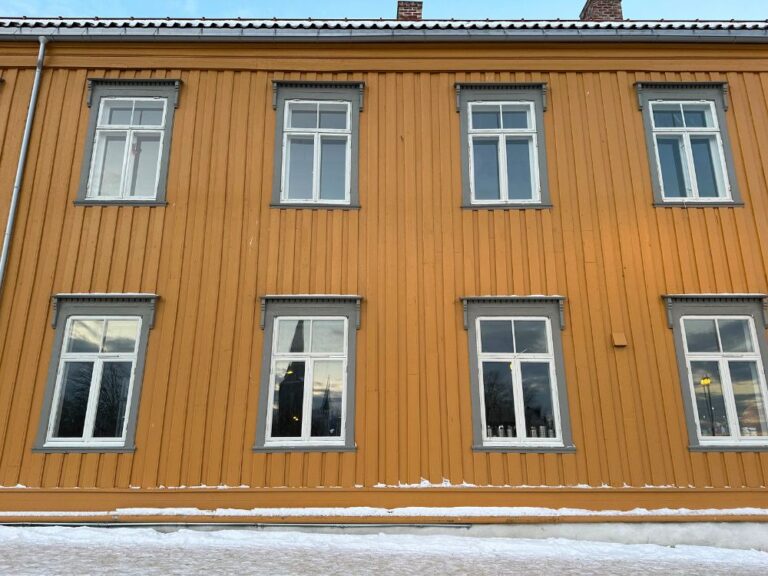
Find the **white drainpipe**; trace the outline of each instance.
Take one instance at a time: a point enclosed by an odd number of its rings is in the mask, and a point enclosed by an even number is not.
[[[2,251],[0,257],[0,294],[2,293],[9,255],[15,219],[23,178],[25,165],[36,107],[43,67],[47,37],[39,36],[39,48],[35,74],[24,131],[20,154],[11,199],[8,218],[2,246]]]

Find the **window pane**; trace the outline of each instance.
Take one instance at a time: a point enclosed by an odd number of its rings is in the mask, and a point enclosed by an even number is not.
[[[320,198],[328,200],[344,200],[346,196],[346,172],[347,138],[327,138],[325,137],[321,139],[321,162],[320,185]]]
[[[97,438],[122,438],[127,406],[127,401],[130,381],[133,366],[132,362],[105,362],[103,365],[96,418],[94,425],[93,436]]]
[[[473,149],[474,192],[476,200],[500,200],[499,168],[498,147],[499,143],[497,139],[483,139],[475,138],[472,143]]]
[[[339,361],[316,361],[313,366],[313,385],[312,410],[311,437],[341,437],[341,420],[343,385],[343,363]]]
[[[344,320],[313,320],[312,348],[312,352],[344,353]]]
[[[347,105],[331,104],[322,104],[320,107],[320,128],[329,129],[347,129]]]
[[[57,438],[82,438],[94,362],[66,362],[63,371],[59,404],[59,413],[53,436]]]
[[[317,128],[317,104],[290,104],[290,127],[295,128],[308,128],[313,129]]]
[[[488,438],[503,437],[513,437],[517,435],[515,419],[512,376],[509,362],[483,362],[482,366],[486,424],[486,434]]]
[[[500,106],[491,105],[487,106],[472,106],[472,129],[498,129],[501,127],[500,120]]]
[[[682,198],[688,195],[683,165],[682,139],[675,137],[665,137],[657,136],[657,141],[664,195],[669,198]]]
[[[515,333],[516,353],[548,353],[548,343],[546,326],[546,322],[542,320],[514,320]]]
[[[691,145],[697,184],[700,197],[713,198],[720,196],[718,183],[719,179],[719,154],[716,147],[716,142],[714,136],[699,137],[701,136],[691,136]]]
[[[272,415],[271,436],[276,438],[285,437],[301,437],[305,369],[305,362],[301,361],[293,362],[279,362],[275,363],[274,386],[274,393],[272,409]]]
[[[293,137],[288,139],[288,198],[293,199],[312,199],[313,175],[314,149],[314,139],[311,137]]]
[[[302,353],[308,350],[308,343],[309,329],[308,322],[304,320],[290,320],[280,319],[278,322],[278,332],[276,353]]]
[[[550,363],[527,363],[521,363],[521,370],[524,408],[525,412],[525,436],[531,438],[556,438],[556,433],[550,376]]]
[[[98,133],[93,172],[95,176],[95,181],[91,183],[93,195],[104,197],[120,197],[120,191],[127,133],[110,133]]]
[[[129,100],[125,101],[121,100],[117,101],[103,100],[103,110],[100,124],[105,125],[120,125],[125,126],[130,125],[133,105],[133,101]]]
[[[67,348],[67,352],[72,353],[99,353],[101,346],[103,324],[103,320],[74,320],[71,325]]]
[[[730,436],[727,415],[722,391],[720,371],[718,362],[712,361],[695,361],[690,364],[701,434],[706,437],[725,436]]]
[[[135,350],[139,324],[138,320],[109,320],[107,323],[106,334],[104,342],[103,352],[108,353],[131,353]]]
[[[508,181],[508,196],[510,200],[529,200],[533,198],[532,178],[531,169],[531,151],[533,144],[532,139],[507,139],[506,144]]]
[[[158,100],[156,101],[137,101],[133,113],[133,125],[144,126],[161,126],[163,123],[164,100]]]
[[[161,137],[159,133],[134,134],[131,152],[133,156],[133,166],[129,188],[129,195],[134,196],[141,196],[154,197],[156,193],[156,181],[159,167],[160,147]]]
[[[689,352],[697,353],[708,352],[720,352],[716,331],[715,320],[711,319],[685,319],[684,324],[687,342],[687,347]]]
[[[691,104],[683,105],[685,125],[690,128],[694,128],[713,127],[714,125],[711,115],[711,108],[707,105]]]
[[[683,127],[683,119],[680,106],[676,104],[671,105],[653,105],[653,113],[654,125],[660,128]]]
[[[718,323],[723,352],[752,352],[754,351],[749,322],[744,319],[719,319]]]
[[[746,436],[768,436],[768,422],[766,416],[766,410],[765,399],[761,393],[757,365],[755,361],[729,361],[729,368],[741,435]]]
[[[505,105],[502,109],[502,115],[503,127],[506,129],[526,129],[529,127],[528,120],[528,109]]]
[[[481,342],[481,351],[488,353],[514,353],[514,348],[512,330],[512,322],[508,320],[484,320],[480,322]]]

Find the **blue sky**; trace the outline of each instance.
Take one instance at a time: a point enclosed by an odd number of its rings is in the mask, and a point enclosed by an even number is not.
[[[145,0],[0,0],[0,16],[81,16],[212,17],[353,18],[392,18],[395,12],[396,0],[173,0],[169,1]],[[425,18],[561,19],[576,19],[585,0],[425,0]],[[636,19],[743,19],[768,20],[768,0],[623,0],[625,17]]]

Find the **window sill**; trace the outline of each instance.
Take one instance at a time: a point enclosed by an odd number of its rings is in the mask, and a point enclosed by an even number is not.
[[[522,453],[576,453],[576,447],[571,445],[567,446],[495,446],[473,445],[473,451],[482,452]]]
[[[697,445],[689,446],[689,450],[693,452],[768,452],[768,441],[767,443],[750,445],[740,444],[706,445]]]
[[[168,202],[159,200],[126,200],[124,199],[110,200],[82,199],[78,199],[73,202],[76,206],[150,206],[164,207],[168,205]]]
[[[34,447],[32,450],[33,453],[135,453],[135,447],[102,447],[72,446],[45,446],[43,447]]]
[[[534,203],[488,203],[486,204],[462,204],[461,208],[468,210],[487,210],[510,209],[520,210],[522,209],[541,210],[550,209],[554,206],[552,204]]]
[[[740,201],[724,201],[710,202],[690,201],[686,202],[668,201],[655,201],[652,206],[659,208],[695,208],[718,207],[744,207],[744,202]]]
[[[297,445],[295,446],[255,446],[252,448],[253,452],[262,453],[279,453],[302,452],[356,452],[356,446],[332,445]]]
[[[286,204],[278,203],[271,203],[269,207],[276,209],[305,209],[328,210],[359,210],[361,205],[337,204],[307,203],[290,203]]]

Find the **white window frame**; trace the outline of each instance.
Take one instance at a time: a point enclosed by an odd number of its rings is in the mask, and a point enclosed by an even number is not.
[[[768,445],[768,436],[742,436],[740,428],[728,363],[733,360],[751,361],[756,363],[759,381],[759,385],[764,407],[768,410],[768,387],[757,334],[753,317],[746,315],[682,315],[679,320],[683,344],[683,351],[693,409],[697,437],[701,446],[735,445]],[[689,352],[685,327],[685,320],[714,320],[716,324],[719,320],[744,320],[749,323],[753,352]],[[729,428],[731,434],[727,436],[702,436],[700,420],[691,365],[692,361],[704,361],[717,362],[720,373],[720,380]],[[722,349],[719,326],[718,322],[716,329],[719,347]]]
[[[282,144],[281,204],[291,204],[350,205],[352,128],[351,103],[345,100],[323,100],[289,99],[285,101]],[[344,199],[325,199],[320,197],[321,163],[321,140],[324,135],[338,138],[345,137],[346,144],[345,167]],[[288,144],[290,137],[312,137],[314,143],[312,177],[312,197],[308,199],[289,198],[289,185],[290,151]],[[319,128],[319,108],[323,105],[343,105],[346,109],[346,129]],[[291,127],[290,116],[293,105],[315,105],[318,110],[318,127],[314,129]]]
[[[275,317],[273,321],[272,353],[270,361],[269,390],[268,394],[265,437],[265,447],[326,446],[344,446],[346,437],[348,385],[347,374],[349,352],[348,348],[349,322],[345,316],[306,316],[284,315]],[[315,361],[330,361],[343,361],[342,372],[343,383],[342,388],[341,417],[340,433],[338,437],[311,437],[312,411],[312,394],[314,367]],[[272,437],[272,423],[276,376],[275,365],[280,362],[301,361],[305,362],[304,388],[302,412],[302,433],[300,437]],[[344,321],[343,352],[312,352],[313,322],[323,320]],[[306,351],[300,353],[278,352],[279,322],[292,320],[310,322]]]
[[[111,200],[119,201],[130,200],[153,200],[157,197],[160,174],[163,163],[165,133],[168,113],[168,99],[164,97],[105,97],[100,99],[97,121],[93,139],[93,147],[90,165],[90,172],[87,185],[86,199]],[[95,183],[99,180],[103,167],[98,164],[97,154],[101,135],[111,133],[126,133],[126,143],[121,170],[120,196],[106,196],[96,192]],[[128,193],[131,185],[130,176],[132,174],[135,155],[132,153],[134,136],[138,134],[159,134],[158,154],[153,193],[149,195],[132,195]],[[120,101],[132,103],[132,117],[136,102],[155,101],[162,101],[163,105],[162,121],[160,125],[129,125],[103,124],[103,117],[107,104]]]
[[[483,446],[492,447],[544,447],[559,448],[564,446],[557,381],[556,363],[551,323],[550,317],[540,316],[477,316],[476,321],[476,345],[478,365],[476,366],[480,396],[480,415]],[[486,411],[482,364],[487,361],[509,362],[512,372],[513,392],[517,437],[487,437]],[[552,438],[526,438],[525,408],[523,398],[521,370],[520,365],[524,362],[548,363],[550,368],[550,388],[552,399],[556,436]],[[543,321],[546,325],[548,353],[490,353],[482,351],[482,339],[481,322],[486,321],[507,321],[511,323],[515,321]]]
[[[539,147],[536,120],[536,102],[527,100],[491,101],[476,100],[468,102],[467,135],[467,140],[469,164],[469,182],[472,205],[513,204],[541,204],[541,180],[539,170]],[[475,193],[474,138],[490,140],[496,137],[498,145],[500,199],[486,199],[478,200]],[[506,141],[508,137],[526,138],[531,140],[531,152],[529,160],[532,180],[531,184],[532,194],[532,199],[510,199],[507,168]],[[501,121],[503,106],[526,107],[529,125],[526,129],[517,128],[477,129],[473,128],[473,110],[475,106],[491,106],[498,107]]]
[[[658,175],[662,201],[667,202],[710,202],[715,203],[732,201],[732,189],[729,178],[724,147],[716,109],[715,102],[708,100],[674,100],[654,99],[649,102],[652,133],[652,140],[655,154],[656,170]],[[691,145],[691,136],[706,136],[715,138],[719,158],[715,162],[719,164],[720,173],[716,181],[722,195],[715,197],[700,197],[699,192]],[[683,167],[687,196],[683,197],[667,197],[665,188],[658,145],[658,136],[674,136],[682,138],[683,144]],[[692,105],[697,106],[707,106],[714,126],[708,127],[656,127],[654,111],[656,105],[667,106],[676,105],[680,107],[684,122],[684,107]]]
[[[44,448],[78,447],[83,448],[109,448],[122,447],[125,443],[127,430],[131,417],[130,411],[135,381],[136,368],[142,330],[142,320],[141,316],[115,315],[76,315],[68,317],[58,364],[53,400],[48,423]],[[93,438],[93,430],[97,412],[103,366],[105,361],[112,362],[128,362],[132,363],[122,434],[119,438]],[[62,380],[66,362],[90,362],[94,363],[86,411],[82,439],[53,437],[55,427],[61,408]],[[106,322],[118,320],[129,320],[138,322],[135,338],[135,346],[133,352],[113,353],[75,353],[67,352],[72,324],[77,320],[101,321],[103,325],[101,347],[106,336]]]

